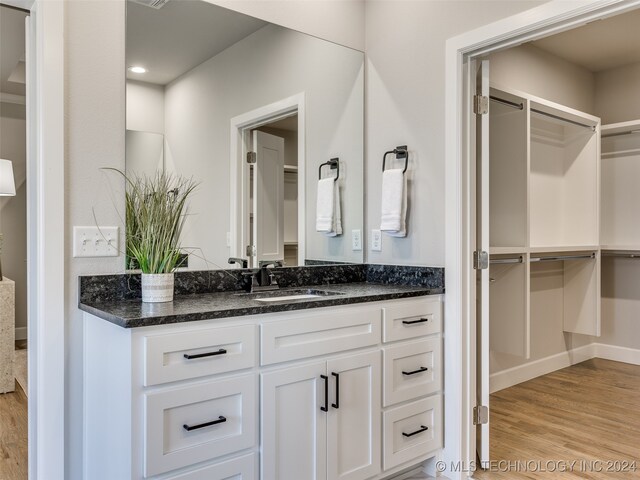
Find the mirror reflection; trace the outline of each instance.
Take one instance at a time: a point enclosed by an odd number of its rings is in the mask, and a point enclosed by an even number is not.
[[[127,2],[127,92],[126,175],[154,175],[158,170],[193,178],[201,184],[192,196],[183,238],[189,269],[232,268],[228,259],[237,258],[235,265],[256,267],[262,262],[277,262],[287,266],[363,262],[362,244],[354,246],[351,236],[363,234],[363,53],[201,1],[167,1],[158,9],[131,0]]]

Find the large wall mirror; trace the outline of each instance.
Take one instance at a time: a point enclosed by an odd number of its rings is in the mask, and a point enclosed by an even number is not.
[[[229,257],[245,258],[251,268],[263,261],[283,261],[285,266],[363,262],[362,235],[363,231],[363,147],[364,53],[313,37],[202,1],[164,1],[156,8],[131,0],[127,2],[127,68],[126,175],[154,175],[159,171],[193,178],[201,183],[192,196],[182,241],[190,269],[230,268]]]

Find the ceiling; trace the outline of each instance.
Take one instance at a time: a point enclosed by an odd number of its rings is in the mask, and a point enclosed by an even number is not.
[[[128,78],[163,85],[168,83],[266,25],[264,21],[219,7],[203,1],[185,1],[171,0],[159,9],[144,6],[128,0],[127,5],[127,66],[139,65],[149,70],[143,74],[126,73]]]
[[[4,6],[0,6],[0,93],[7,94],[25,96],[24,60],[25,56],[25,19],[28,13]]]
[[[573,63],[584,67],[593,72],[597,72],[640,62],[640,8],[627,13],[590,23],[582,27],[532,42],[534,46]]]

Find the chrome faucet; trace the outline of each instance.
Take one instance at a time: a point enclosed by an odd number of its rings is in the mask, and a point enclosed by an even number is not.
[[[228,263],[231,264],[236,264],[240,265],[240,267],[244,269],[248,268],[248,260],[243,258],[234,257],[230,257],[229,259],[228,257]]]

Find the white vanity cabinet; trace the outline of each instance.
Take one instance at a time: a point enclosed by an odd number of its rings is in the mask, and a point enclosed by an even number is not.
[[[262,375],[262,443],[263,447],[262,480],[278,480],[282,478],[293,478],[341,480],[362,480],[373,477],[380,472],[380,360],[380,351],[353,354],[315,363],[279,369]]]
[[[427,296],[407,299],[129,329],[125,329],[85,313],[85,440],[84,477],[94,480],[130,479],[237,480],[377,480],[390,478],[436,455],[442,444],[442,363],[441,348],[442,296]]]

